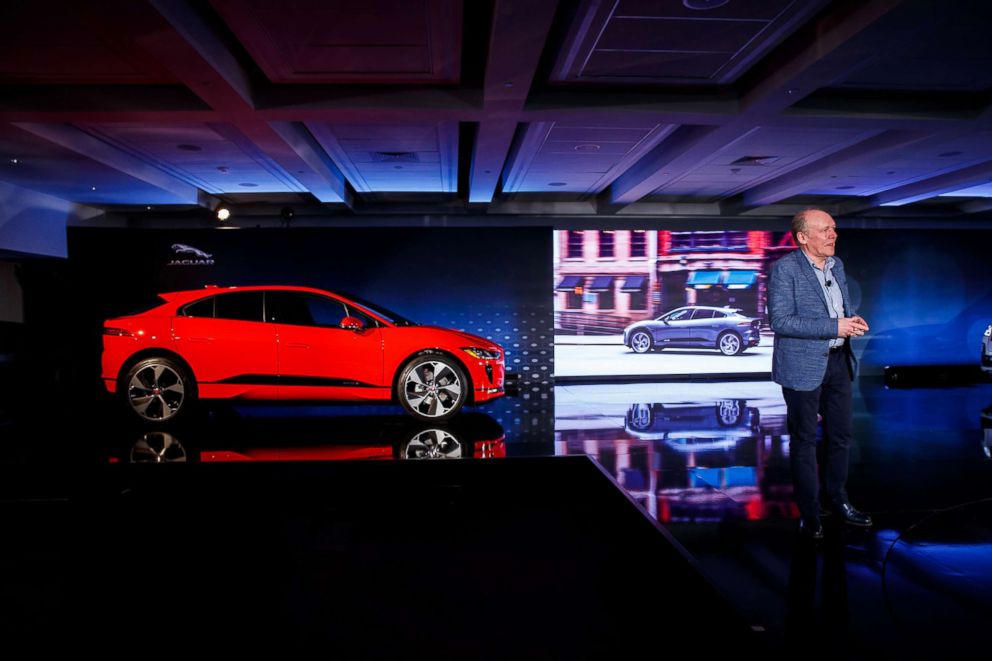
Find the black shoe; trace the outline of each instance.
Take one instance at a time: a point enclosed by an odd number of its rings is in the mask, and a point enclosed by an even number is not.
[[[822,540],[824,537],[824,533],[822,525],[818,519],[808,520],[800,517],[799,526],[799,531],[801,536],[806,539],[813,540]]]
[[[865,527],[871,527],[873,522],[870,516],[856,509],[850,503],[846,503],[835,507],[836,513],[840,515],[844,522],[850,525]]]

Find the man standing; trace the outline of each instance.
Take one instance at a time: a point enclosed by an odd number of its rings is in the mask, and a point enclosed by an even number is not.
[[[771,327],[775,334],[773,356],[772,379],[782,387],[787,409],[787,425],[790,436],[790,455],[795,500],[800,511],[800,532],[811,539],[823,538],[820,510],[838,513],[847,524],[866,527],[872,524],[870,517],[854,508],[849,502],[846,490],[849,448],[853,433],[852,404],[852,382],[857,370],[857,360],[850,348],[850,338],[864,335],[869,325],[853,310],[842,261],[834,255],[837,236],[835,220],[827,213],[818,209],[807,209],[795,214],[790,232],[800,249],[783,257],[772,266],[769,287],[769,310]],[[823,422],[822,493],[818,483],[816,441],[818,413]],[[819,503],[821,492],[825,502]]]

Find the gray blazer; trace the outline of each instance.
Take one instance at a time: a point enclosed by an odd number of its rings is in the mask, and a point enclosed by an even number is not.
[[[811,391],[820,386],[825,375],[829,353],[829,340],[837,337],[838,321],[830,317],[823,289],[802,251],[798,249],[773,263],[768,290],[770,325],[775,334],[772,367],[772,380],[792,390]],[[850,298],[843,262],[834,256],[833,278],[843,297],[844,315],[849,317],[855,314]],[[844,353],[847,358],[853,378],[857,371],[857,360],[850,348],[850,339],[844,342]]]

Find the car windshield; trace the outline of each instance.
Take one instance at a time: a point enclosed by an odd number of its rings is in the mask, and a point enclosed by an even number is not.
[[[686,320],[690,318],[692,310],[688,308],[681,308],[665,314],[659,320],[668,321]]]
[[[419,324],[380,305],[374,304],[359,297],[347,293],[341,292],[343,296],[347,298],[358,308],[374,314],[397,326],[415,326]]]

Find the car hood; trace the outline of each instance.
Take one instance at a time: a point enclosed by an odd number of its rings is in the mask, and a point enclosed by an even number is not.
[[[650,325],[655,324],[665,325],[665,322],[649,319],[636,322],[625,327],[624,331],[627,332],[634,330],[634,329],[646,327]]]
[[[461,343],[465,346],[475,346],[480,348],[495,347],[500,347],[500,345],[493,341],[480,336],[465,332],[443,327],[430,325],[418,326],[422,329],[426,328],[435,331],[442,332],[451,337],[455,341]]]

